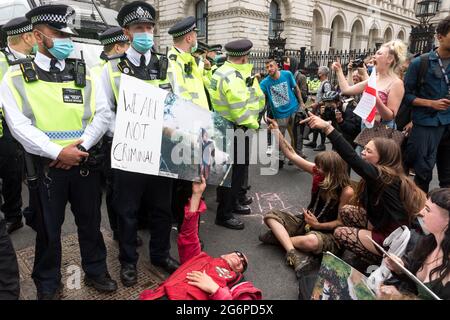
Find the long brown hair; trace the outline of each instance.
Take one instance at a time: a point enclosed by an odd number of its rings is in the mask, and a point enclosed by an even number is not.
[[[323,191],[322,196],[327,200],[339,200],[340,196],[340,192],[346,187],[351,185],[351,183],[346,162],[339,156],[339,154],[333,151],[325,151],[319,153],[315,158],[315,162],[316,166],[320,168],[323,172],[325,176],[323,180],[319,186]]]
[[[379,160],[376,166],[379,172],[379,178],[382,182],[383,186],[379,193],[377,204],[380,199],[381,195],[386,187],[398,180],[400,181],[400,190],[399,199],[403,205],[409,217],[409,223],[425,205],[426,195],[413,181],[406,176],[402,163],[401,149],[397,143],[391,139],[381,138],[376,138],[372,140],[379,155]],[[362,192],[365,188],[365,182],[362,178],[358,186],[356,194],[357,199],[359,199]]]

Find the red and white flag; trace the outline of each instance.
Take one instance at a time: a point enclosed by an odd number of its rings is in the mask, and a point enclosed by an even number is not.
[[[377,110],[376,109],[376,99],[377,95],[376,78],[376,68],[374,67],[364,91],[360,101],[354,111],[355,114],[361,117],[367,128],[371,128],[373,127]]]

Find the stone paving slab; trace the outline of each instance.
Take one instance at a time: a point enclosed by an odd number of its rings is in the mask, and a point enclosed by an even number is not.
[[[84,273],[81,267],[81,261],[77,233],[70,234],[62,238],[62,262],[61,266],[62,280],[64,287],[61,297],[64,300],[132,300],[137,299],[140,293],[145,289],[154,288],[165,279],[164,275],[160,272],[147,261],[140,259],[137,265],[139,278],[138,282],[135,286],[128,288],[123,286],[120,280],[120,264],[118,260],[119,251],[117,242],[112,239],[110,232],[103,230],[102,231],[107,251],[107,259],[108,269],[113,279],[117,280],[118,286],[118,290],[111,294],[100,293],[94,289],[86,286],[84,283]],[[17,251],[17,256],[20,274],[21,294],[21,299],[26,300],[31,300],[36,299],[36,289],[31,276],[34,258],[34,245]],[[75,275],[80,269],[81,276],[78,289]]]

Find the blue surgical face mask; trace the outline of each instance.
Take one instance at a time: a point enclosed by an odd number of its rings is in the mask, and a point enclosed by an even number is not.
[[[196,40],[195,44],[191,49],[191,54],[195,53],[197,51],[198,47],[198,43]]]
[[[135,33],[133,34],[133,38],[132,45],[135,50],[142,54],[145,53],[153,47],[154,42],[153,38],[153,34],[145,32],[140,32],[142,33]]]
[[[47,36],[41,32],[41,34],[47,38],[52,39],[53,44],[53,48],[47,48],[47,49],[50,53],[52,55],[58,60],[64,60],[70,56],[74,49],[74,45],[71,39],[69,38],[54,38]]]
[[[38,53],[38,48],[39,48],[37,44],[35,44],[32,48],[31,54],[34,55],[36,55],[37,51]]]
[[[373,70],[373,66],[369,66],[367,67],[368,71],[369,76],[371,74]]]

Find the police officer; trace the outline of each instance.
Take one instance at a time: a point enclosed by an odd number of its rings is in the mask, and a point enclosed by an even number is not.
[[[144,194],[148,196],[151,204],[150,221],[151,238],[150,243],[150,258],[153,265],[159,266],[170,273],[178,269],[179,263],[169,256],[171,223],[172,180],[168,178],[129,172],[114,169],[114,191],[113,206],[118,215],[118,223],[121,272],[121,281],[126,286],[131,286],[137,283],[137,268],[138,254],[136,250],[137,222],[138,211],[144,200]],[[98,94],[98,103],[106,106],[113,111],[117,105],[121,74],[127,74],[164,89],[172,89],[165,73],[160,67],[163,63],[152,50],[153,44],[153,33],[155,22],[155,9],[148,3],[141,1],[135,1],[122,7],[118,14],[117,19],[125,34],[131,40],[131,46],[122,57],[111,60],[107,62],[102,72]],[[109,131],[114,132],[115,116]]]
[[[168,32],[173,38],[173,46],[168,53],[169,59],[169,78],[174,89],[174,93],[189,101],[193,102],[199,106],[209,110],[209,105],[203,78],[204,67],[203,62],[200,66],[200,59],[197,52],[205,50],[206,45],[202,44],[201,49],[197,40],[197,31],[195,18],[191,16],[178,22],[171,27]],[[192,183],[190,181],[176,180],[174,183],[174,194],[172,207],[174,215],[178,223],[178,228],[180,228],[183,221],[184,213],[184,206],[191,194]],[[197,53],[197,57],[193,56]]]
[[[2,191],[4,203],[0,209],[5,213],[6,219],[6,229],[9,234],[23,226],[21,209],[22,205],[22,199],[21,195],[22,187],[22,175],[23,161],[21,148],[12,136],[2,115],[3,113],[0,105],[0,178],[3,180]],[[33,35],[31,23],[24,17],[20,17],[11,20],[4,25],[2,29],[7,35],[8,46],[0,50],[0,80],[2,79],[9,66],[20,59],[25,59],[29,54],[34,54],[37,47],[36,41]]]
[[[129,40],[127,36],[123,33],[123,29],[117,25],[116,27],[112,27],[106,30],[99,35],[99,41],[103,46],[103,50],[100,56],[100,61],[96,65],[91,68],[91,75],[95,77],[95,78],[100,77],[103,67],[109,60],[117,57],[122,55],[128,50],[129,46]]]
[[[90,71],[93,78],[98,81],[100,78],[104,65],[110,60],[123,55],[129,47],[129,38],[123,33],[123,29],[118,26],[109,28],[99,35],[99,40],[103,46],[103,50],[100,56],[100,60]],[[111,168],[110,155],[113,136],[111,132],[107,132],[103,138],[103,145],[105,152],[107,155],[102,172],[102,184],[106,190],[106,204],[110,227],[113,233],[113,239],[118,240],[117,214],[113,209],[112,201],[113,197],[113,172]],[[143,241],[139,238],[141,245]]]
[[[168,32],[173,38],[173,46],[168,54],[170,63],[169,72],[169,77],[175,94],[204,108],[209,110],[208,102],[204,88],[203,75],[203,69],[199,68],[195,58],[192,54],[196,52],[198,48],[196,21],[194,17],[190,16],[182,20],[171,27]]]
[[[248,56],[253,45],[251,41],[243,39],[230,42],[225,46],[228,56],[228,60],[224,65],[217,69],[212,77],[211,83],[209,89],[211,100],[214,110],[222,116],[235,124],[235,130],[259,129],[258,115],[264,106],[264,95],[260,88],[257,78],[252,77],[252,65],[248,63]],[[222,226],[233,229],[244,229],[244,223],[233,215],[233,208],[235,213],[249,213],[249,207],[244,210],[235,210],[239,207],[238,198],[238,194],[244,183],[246,169],[249,163],[249,142],[246,138],[245,146],[237,145],[237,140],[235,137],[234,150],[234,163],[232,167],[232,176],[231,189],[220,186],[217,191],[219,201],[215,223]],[[245,152],[245,159],[244,163],[240,163],[238,153]]]
[[[68,58],[74,47],[70,37],[75,33],[67,26],[75,12],[71,7],[64,5],[44,5],[30,10],[26,15],[33,25],[33,32],[39,46],[39,50],[33,62],[27,62],[11,67],[3,80],[0,91],[4,104],[6,119],[13,135],[22,145],[26,151],[34,155],[34,167],[27,166],[28,174],[36,170],[38,180],[35,201],[32,205],[32,212],[40,213],[35,226],[37,231],[34,266],[32,276],[36,286],[38,299],[58,299],[61,288],[61,227],[64,221],[66,203],[70,202],[77,226],[82,264],[85,275],[85,284],[93,287],[99,291],[109,292],[117,290],[117,284],[109,275],[106,263],[106,249],[100,229],[101,214],[100,209],[101,193],[99,171],[91,167],[90,150],[101,138],[105,132],[110,118],[109,110],[96,104],[89,72],[82,61]]]

